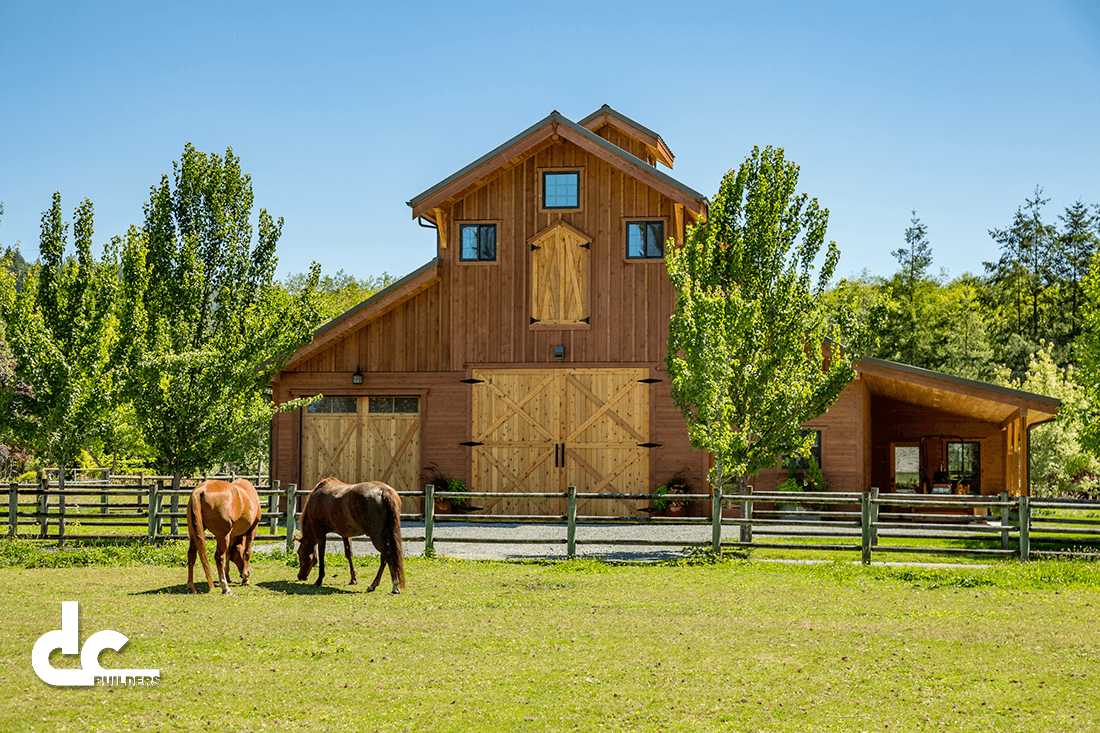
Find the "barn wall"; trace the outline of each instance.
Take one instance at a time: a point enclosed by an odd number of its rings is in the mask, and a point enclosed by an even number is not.
[[[832,491],[855,492],[865,490],[864,459],[864,387],[858,379],[847,385],[835,402],[823,415],[805,422],[804,427],[822,429],[821,469]],[[752,482],[755,491],[763,492],[772,491],[788,477],[788,471],[780,467],[759,472]]]
[[[440,253],[453,304],[449,322],[454,338],[449,368],[456,370],[468,364],[554,363],[551,346],[565,346],[565,363],[629,363],[663,361],[668,322],[674,303],[674,294],[662,260],[630,261],[626,260],[626,219],[664,219],[666,238],[673,236],[673,201],[569,142],[549,145],[455,202],[448,211],[447,241],[454,243]],[[529,240],[560,219],[592,238],[590,288],[591,327],[551,330],[530,325]],[[561,167],[582,169],[581,210],[540,213],[540,169]],[[463,222],[497,222],[497,261],[490,263],[461,263],[458,230]]]

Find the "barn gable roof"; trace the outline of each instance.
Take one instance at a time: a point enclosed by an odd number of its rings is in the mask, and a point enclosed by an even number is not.
[[[578,124],[554,111],[549,115],[519,134],[408,201],[414,218],[422,216],[435,219],[430,210],[445,202],[459,197],[479,186],[505,168],[528,156],[557,137],[569,141],[593,155],[648,185],[697,215],[705,214],[708,202],[703,195]]]
[[[657,160],[672,168],[674,161],[674,156],[670,149],[660,135],[605,104],[599,109],[586,117],[579,120],[577,124],[589,130],[594,132],[604,125],[609,125],[644,144],[653,156]]]
[[[316,354],[340,338],[367,322],[379,316],[430,287],[441,280],[441,269],[438,258],[436,258],[369,297],[360,303],[315,329],[312,341],[299,348],[284,369],[289,369]]]

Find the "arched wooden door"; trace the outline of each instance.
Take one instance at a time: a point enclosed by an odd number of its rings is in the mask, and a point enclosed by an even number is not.
[[[560,220],[530,240],[531,262],[531,325],[550,326],[575,326],[589,323],[589,290],[591,239],[581,231]]]

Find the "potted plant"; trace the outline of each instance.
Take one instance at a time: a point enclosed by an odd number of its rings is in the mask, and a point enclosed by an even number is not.
[[[436,492],[447,492],[454,493],[467,491],[467,485],[462,481],[444,476],[435,464],[431,462],[421,473],[421,478],[424,485],[433,485]],[[447,514],[458,508],[465,507],[469,501],[464,498],[435,498],[434,503],[434,510],[436,514]]]
[[[675,495],[691,494],[691,489],[683,470],[676,474],[668,481],[654,490],[652,495],[663,497]],[[651,502],[653,511],[664,516],[678,517],[687,515],[687,501],[678,500],[670,498],[653,498]]]

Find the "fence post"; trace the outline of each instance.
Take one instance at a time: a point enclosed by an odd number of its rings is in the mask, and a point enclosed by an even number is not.
[[[1020,561],[1028,561],[1030,552],[1030,514],[1029,497],[1025,496],[1019,496],[1019,522],[1020,528],[1019,543]]]
[[[722,493],[719,485],[712,487],[712,552],[717,555],[721,555],[722,507]]]
[[[271,480],[271,488],[272,492],[269,496],[269,503],[268,507],[269,519],[269,534],[276,535],[278,531],[278,500],[279,480]]]
[[[9,489],[9,502],[8,511],[9,537],[13,539],[17,537],[18,531],[18,489],[19,487],[17,482],[11,482]]]
[[[177,515],[179,506],[179,496],[177,492],[181,487],[181,478],[178,474],[174,474],[172,481],[172,494],[170,498],[170,510],[173,515],[170,520],[170,531],[173,536],[178,534],[178,519]]]
[[[740,517],[744,520],[748,520],[747,523],[741,523],[739,532],[740,541],[744,543],[753,543],[752,517],[753,513],[753,503],[751,497],[753,493],[753,487],[747,485],[742,488],[742,495],[750,498],[741,500],[739,510]]]
[[[862,564],[866,565],[870,565],[871,561],[871,511],[870,494],[865,492],[861,494],[861,516],[862,538],[861,547],[862,553]]]
[[[432,484],[426,484],[424,490],[424,502],[423,511],[425,519],[425,556],[430,557],[434,555],[434,496],[435,486]]]
[[[296,519],[295,515],[296,511],[297,495],[296,497],[297,487],[296,483],[290,483],[287,488],[286,497],[286,552],[291,553],[294,549],[294,542]]]
[[[574,558],[576,554],[576,528],[577,506],[577,486],[567,486],[567,557]]]
[[[110,488],[110,469],[103,469],[102,474],[102,479],[106,489],[100,498],[100,514],[107,514],[109,505],[109,496],[107,492]]]
[[[871,487],[871,492],[870,501],[871,503],[870,510],[871,535],[870,539],[872,547],[877,547],[878,543],[878,528],[874,526],[879,520],[879,487]]]
[[[65,538],[66,522],[65,523],[66,505],[66,498],[64,494],[65,486],[65,478],[66,468],[63,466],[58,469],[58,489],[59,493],[58,498],[58,548],[63,547]]]
[[[1000,492],[999,501],[1006,504],[1000,508],[1000,519],[1002,528],[1001,535],[1001,550],[1009,550],[1009,533],[1011,522],[1011,507],[1007,505],[1009,498],[1008,492],[1005,490]]]
[[[148,540],[151,544],[156,540],[157,532],[157,513],[158,485],[162,482],[159,478],[158,480],[150,483],[148,489]]]
[[[48,521],[47,517],[48,503],[48,498],[47,493],[49,489],[49,482],[48,475],[44,470],[39,472],[39,495],[37,501],[37,510],[39,522],[39,538],[45,538],[48,533]]]

